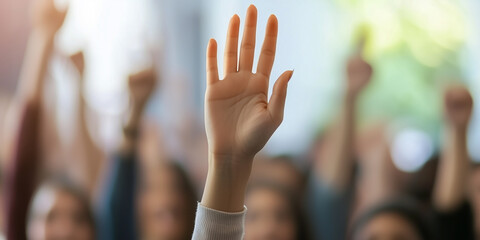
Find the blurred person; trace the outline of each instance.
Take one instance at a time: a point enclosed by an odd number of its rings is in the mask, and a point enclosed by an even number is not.
[[[253,164],[252,172],[247,190],[245,202],[248,207],[248,211],[245,222],[245,239],[310,239],[308,227],[303,209],[299,204],[303,199],[303,193],[305,182],[305,177],[298,167],[294,163],[292,157],[286,156],[279,156],[272,158],[257,156]]]
[[[274,60],[278,28],[278,21],[274,14],[270,16],[267,23],[264,42],[259,59],[256,73],[252,72],[255,47],[257,16],[257,9],[251,4],[247,11],[244,31],[238,62],[237,58],[240,18],[235,14],[231,19],[228,27],[224,63],[225,75],[223,80],[219,79],[217,63],[217,45],[215,40],[210,39],[207,48],[206,58],[207,86],[205,100],[205,124],[208,142],[208,170],[206,183],[202,200],[198,205],[194,232],[192,239],[242,239],[244,231],[244,219],[246,212],[244,204],[244,198],[255,155],[262,149],[283,120],[283,116],[286,97],[287,85],[294,71],[287,71],[282,74],[275,83],[270,101],[268,99],[268,83]]]
[[[406,185],[404,190],[406,194],[413,197],[418,201],[426,208],[431,209],[433,200],[433,190],[435,185],[435,181],[438,169],[439,159],[439,154],[434,154],[422,167],[419,171],[412,173],[407,180]]]
[[[300,199],[304,192],[305,182],[305,178],[304,174],[300,168],[294,162],[295,158],[286,155],[282,155],[271,158],[265,157],[256,157],[254,164],[250,180],[251,182],[269,180],[278,183],[292,192]]]
[[[54,47],[54,38],[56,33],[63,24],[67,12],[56,10],[53,0],[35,0],[32,7],[33,29],[29,39],[19,81],[19,85],[11,106],[11,118],[13,125],[8,126],[10,136],[8,138],[11,142],[10,151],[7,155],[8,160],[5,172],[5,234],[7,239],[26,239],[26,228],[28,208],[38,179],[38,169],[43,163],[41,156],[41,118],[44,111],[42,102],[43,98],[43,87],[50,57]]]
[[[99,239],[136,239],[138,234],[135,209],[137,186],[138,170],[137,149],[139,126],[143,113],[145,107],[156,85],[156,73],[153,68],[149,68],[134,74],[130,75],[128,81],[128,87],[130,95],[131,107],[125,124],[123,128],[123,138],[117,151],[109,163],[108,171],[106,173],[105,187],[102,192],[105,193],[100,197],[99,214],[101,230],[99,233]]]
[[[340,116],[331,129],[327,132],[323,138],[319,139],[321,144],[318,152],[313,155],[315,157],[311,174],[308,184],[306,202],[308,209],[309,218],[313,225],[315,237],[321,239],[345,239],[345,234],[347,229],[348,219],[352,210],[354,194],[355,158],[354,152],[356,109],[357,101],[358,97],[369,83],[372,77],[373,70],[370,64],[364,60],[361,54],[363,47],[363,39],[359,44],[357,51],[348,61],[346,67],[346,82],[342,102],[340,106]]]
[[[28,220],[28,225],[27,229],[28,239],[33,240],[67,239],[90,240],[95,239],[96,230],[94,218],[90,204],[89,196],[79,187],[65,178],[52,178],[44,182],[39,188],[33,199],[30,209]]]
[[[419,203],[402,198],[398,200],[388,200],[403,193],[396,190],[370,203],[359,210],[360,214],[355,219],[350,238],[355,239],[465,239],[473,239],[473,223],[470,207],[465,197],[465,185],[467,178],[469,160],[466,146],[466,133],[473,103],[472,99],[467,89],[463,87],[450,87],[446,92],[444,99],[445,104],[446,130],[445,140],[435,176],[436,180],[433,186],[432,205],[431,212]],[[388,172],[378,169],[369,173],[377,172],[382,178],[377,178],[377,182],[392,182],[393,177]],[[431,227],[435,227],[436,237],[432,235]],[[424,217],[428,212],[432,213],[430,218]],[[370,183],[369,187],[376,186]]]
[[[160,162],[156,165],[143,170],[139,188],[137,204],[138,214],[138,222],[142,239],[173,239],[185,240],[191,238],[193,231],[196,205],[198,201],[194,186],[182,166],[173,161],[167,162]]]
[[[354,205],[352,210],[351,219],[355,219],[359,214],[377,205],[396,197],[403,196],[403,184],[402,173],[395,167],[390,150],[390,142],[387,135],[387,125],[383,122],[372,124],[362,131],[359,135],[357,150],[359,163],[358,176],[356,180]]]
[[[182,240],[191,238],[194,223],[195,209],[197,198],[192,184],[183,168],[175,162],[144,162],[142,166],[139,156],[139,135],[142,116],[148,100],[155,89],[157,78],[155,70],[151,68],[129,76],[129,90],[131,102],[131,107],[126,124],[123,129],[123,139],[118,151],[112,160],[100,209],[100,217],[102,221],[101,239],[178,239]]]
[[[288,187],[274,180],[259,180],[251,184],[247,190],[245,202],[248,207],[248,211],[245,222],[245,235],[244,239],[248,240],[263,239],[294,240],[305,240],[310,239],[308,227],[303,211],[300,205],[300,198]]]
[[[400,199],[398,200],[390,200],[372,207],[361,215],[355,222],[349,235],[348,239],[357,240],[382,239],[415,240],[431,240],[436,239],[433,234],[433,229],[431,223],[426,216],[422,214],[415,202],[404,199]]]
[[[473,100],[471,95],[467,89],[463,86],[450,86],[446,91],[444,97],[445,132],[443,146],[441,154],[434,188],[433,203],[435,217],[438,223],[438,227],[441,239],[474,239],[472,208],[470,204],[467,200],[466,186],[468,181],[468,169],[470,165],[470,159],[467,148],[467,137],[468,127],[473,107]]]

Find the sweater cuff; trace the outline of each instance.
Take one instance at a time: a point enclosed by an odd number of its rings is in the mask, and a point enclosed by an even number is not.
[[[192,239],[195,240],[202,240],[229,239],[233,240],[238,239],[243,239],[244,232],[244,228],[245,216],[247,210],[245,206],[242,212],[233,213],[220,211],[208,208],[198,203],[195,223],[195,227]]]

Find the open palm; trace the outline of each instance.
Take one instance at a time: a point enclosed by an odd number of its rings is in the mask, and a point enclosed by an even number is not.
[[[278,26],[277,18],[272,15],[268,20],[264,42],[258,64],[256,73],[252,73],[253,58],[254,58],[257,12],[253,5],[248,8],[238,64],[237,59],[240,20],[237,15],[233,16],[230,22],[227,37],[224,59],[224,70],[225,76],[223,80],[219,80],[217,65],[217,46],[215,40],[210,40],[207,49],[207,84],[205,114],[207,135],[209,144],[209,150],[211,154],[228,156],[251,157],[261,150],[283,119],[283,111],[285,103],[287,84],[293,72],[287,71],[281,75],[275,84],[270,101],[268,101],[268,94],[269,78],[274,61]]]

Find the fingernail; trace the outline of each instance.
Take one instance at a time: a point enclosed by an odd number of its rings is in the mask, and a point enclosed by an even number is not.
[[[292,71],[291,69],[288,79],[289,82],[292,77],[294,72],[294,68]]]

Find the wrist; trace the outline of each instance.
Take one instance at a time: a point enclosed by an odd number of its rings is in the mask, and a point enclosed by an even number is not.
[[[135,105],[129,110],[128,115],[128,117],[125,124],[124,123],[124,128],[133,129],[137,129],[139,125],[143,111],[144,107],[140,105]]]
[[[348,100],[349,101],[354,101],[356,100],[358,96],[360,91],[347,86],[347,87],[344,93],[344,99]]]
[[[207,179],[204,193],[202,199],[202,205],[214,209],[227,212],[239,212],[243,210],[245,193],[248,180],[250,175],[253,158],[237,157],[232,155],[216,154],[209,154],[209,163]]]
[[[455,124],[451,123],[447,125],[447,130],[450,134],[461,137],[467,135],[468,127],[468,125],[466,124]]]
[[[208,171],[215,176],[226,180],[235,184],[239,184],[246,183],[250,175],[251,170],[253,161],[253,157],[241,156],[230,154],[215,154],[211,152],[208,155]]]

